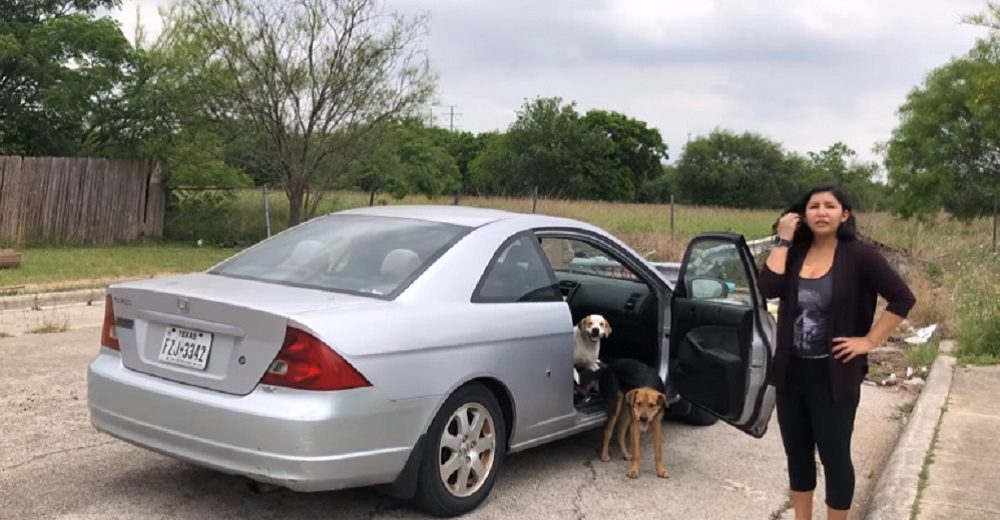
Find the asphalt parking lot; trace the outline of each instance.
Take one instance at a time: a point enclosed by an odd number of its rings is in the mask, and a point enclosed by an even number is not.
[[[98,348],[100,328],[86,326],[59,333],[18,335],[0,340],[0,517],[7,519],[63,518],[109,519],[128,518],[380,519],[385,518],[424,518],[406,504],[368,489],[305,494],[282,490],[264,494],[253,493],[243,478],[219,474],[140,449],[97,432],[90,425],[86,405],[86,367]],[[664,457],[671,478],[658,480],[652,468],[652,447],[645,439],[642,472],[638,480],[626,479],[627,463],[619,458],[603,464],[596,456],[601,433],[596,430],[509,457],[489,500],[466,518],[511,520],[516,518],[763,519],[789,518],[784,459],[776,424],[759,441],[722,423],[707,427],[693,427],[668,421],[664,429]],[[858,486],[853,517],[859,519],[900,428],[899,409],[914,397],[899,388],[889,389],[865,386],[856,426],[854,452]],[[83,326],[92,313],[100,324],[100,306],[71,311],[83,316]],[[13,322],[13,313],[3,312],[0,321]],[[822,492],[818,492],[817,511],[822,504]]]

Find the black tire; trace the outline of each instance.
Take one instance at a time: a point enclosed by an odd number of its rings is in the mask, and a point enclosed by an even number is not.
[[[478,507],[488,495],[503,464],[506,447],[506,428],[502,411],[496,398],[485,386],[473,383],[459,388],[446,400],[429,428],[419,471],[419,475],[414,502],[420,509],[434,516],[451,517],[461,515]],[[472,412],[487,412],[491,419],[493,444],[491,462],[484,479],[479,480],[474,491],[466,496],[455,495],[446,485],[442,476],[442,454],[450,453],[458,457],[464,457],[463,453],[443,446],[442,441],[446,430],[459,425],[453,421],[457,412],[466,407],[473,407]],[[454,486],[459,487],[460,469],[451,475],[457,478]],[[453,436],[461,437],[456,430]],[[471,478],[471,472],[466,478]]]
[[[688,401],[682,399],[670,406],[666,417],[688,424],[696,426],[709,426],[715,424],[718,418]]]

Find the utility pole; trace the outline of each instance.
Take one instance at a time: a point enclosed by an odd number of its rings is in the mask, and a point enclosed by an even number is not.
[[[455,128],[454,127],[454,122],[455,116],[459,116],[463,114],[455,112],[455,105],[449,105],[449,131],[454,132]]]
[[[457,188],[455,193],[453,205],[459,205],[463,189],[463,181],[460,171],[460,176]],[[449,105],[449,131],[454,133],[454,120],[456,115],[461,115],[461,113],[455,113],[455,105]]]
[[[136,23],[134,35],[134,46],[137,50],[140,46],[140,38],[142,37],[140,7],[137,1],[135,8],[136,10]]]

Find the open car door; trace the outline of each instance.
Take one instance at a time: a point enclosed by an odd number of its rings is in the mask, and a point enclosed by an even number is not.
[[[681,266],[671,303],[670,353],[671,363],[669,377],[680,396],[734,426],[758,438],[764,435],[774,407],[775,389],[764,382],[773,352],[774,320],[766,311],[766,303],[759,293],[752,255],[742,236],[728,233],[707,233],[696,236],[689,244]]]

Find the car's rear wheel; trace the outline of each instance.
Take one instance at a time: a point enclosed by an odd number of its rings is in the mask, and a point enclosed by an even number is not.
[[[428,513],[438,516],[457,516],[476,508],[490,492],[503,461],[506,448],[506,427],[500,406],[495,397],[486,387],[478,384],[471,384],[460,388],[446,400],[430,427],[421,464],[415,502]]]

